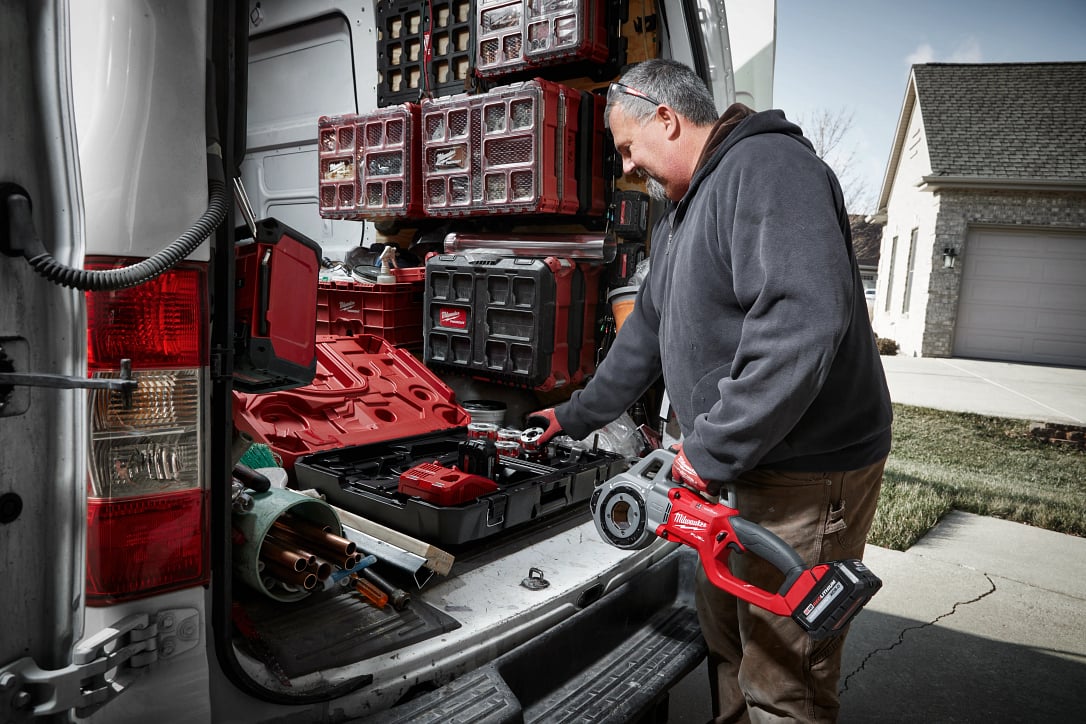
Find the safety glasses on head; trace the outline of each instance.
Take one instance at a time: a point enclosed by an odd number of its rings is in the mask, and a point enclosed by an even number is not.
[[[656,106],[663,105],[660,101],[638,89],[620,82],[616,81],[610,83],[608,94],[609,99],[614,97],[614,95],[623,94],[629,95],[639,99],[644,100]]]

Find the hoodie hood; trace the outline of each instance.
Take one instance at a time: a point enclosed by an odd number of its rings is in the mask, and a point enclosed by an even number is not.
[[[813,152],[813,146],[803,134],[801,128],[787,119],[782,110],[772,110],[757,112],[742,103],[732,103],[717,121],[699,157],[697,166],[689,187],[679,205],[695,194],[697,188],[708,174],[716,167],[728,150],[741,140],[754,136],[767,133],[785,134],[794,138]]]

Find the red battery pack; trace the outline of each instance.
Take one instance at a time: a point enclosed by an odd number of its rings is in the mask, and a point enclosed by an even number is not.
[[[255,238],[244,238],[235,245],[235,355],[233,375],[236,389],[249,393],[267,392],[303,386],[312,382],[316,368],[315,338],[318,278],[321,253],[321,247],[297,231],[274,219],[257,220]]]
[[[398,492],[403,494],[417,497],[440,506],[449,506],[462,504],[498,490],[498,485],[494,481],[479,475],[462,472],[454,468],[448,468],[435,462],[418,464],[400,474]]]

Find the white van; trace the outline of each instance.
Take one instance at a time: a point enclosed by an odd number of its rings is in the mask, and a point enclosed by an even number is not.
[[[328,113],[363,113],[378,106],[380,13],[412,3],[326,0],[95,0],[0,3],[0,252],[0,549],[5,623],[0,629],[0,721],[203,722],[486,721],[663,721],[669,689],[703,659],[705,651],[692,603],[693,555],[663,542],[630,553],[603,543],[582,506],[460,552],[450,570],[421,581],[410,593],[417,604],[365,631],[355,619],[306,616],[284,603],[255,623],[234,606],[247,589],[232,571],[234,229],[243,223],[233,198],[232,179],[241,178],[258,218],[274,217],[311,238],[332,261],[384,237],[375,223],[324,218],[317,211],[317,118]],[[774,4],[677,0],[643,3],[611,0],[607,8],[620,15],[625,62],[659,54],[692,64],[708,81],[722,109],[737,97],[758,108],[769,107],[772,82]],[[417,4],[420,13],[451,14],[471,24],[479,0],[433,0]]]

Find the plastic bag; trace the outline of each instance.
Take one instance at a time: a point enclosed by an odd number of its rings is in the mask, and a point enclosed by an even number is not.
[[[646,445],[645,439],[629,414],[624,412],[620,417],[592,433],[581,442],[590,448],[596,445],[600,448],[627,457],[636,457],[640,456]]]

